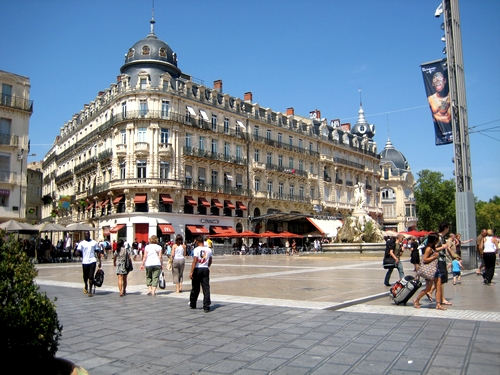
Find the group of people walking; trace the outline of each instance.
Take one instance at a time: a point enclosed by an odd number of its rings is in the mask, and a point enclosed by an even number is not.
[[[202,237],[198,236],[195,240],[197,245],[193,251],[193,260],[190,275],[192,282],[189,304],[190,308],[196,308],[197,301],[201,288],[203,291],[203,308],[205,312],[209,312],[211,303],[210,297],[209,270],[212,263],[212,250],[206,246]],[[155,297],[159,284],[159,280],[164,268],[164,256],[162,246],[158,245],[159,239],[154,235],[149,238],[149,243],[143,247],[144,253],[142,257],[140,269],[146,272],[146,285],[148,289],[147,295]],[[84,231],[84,239],[78,244],[78,248],[82,253],[82,262],[84,285],[84,293],[92,297],[92,290],[96,268],[101,268],[101,258],[98,243],[90,238],[90,231]],[[116,268],[119,294],[121,298],[127,294],[128,275],[133,269],[133,262],[134,251],[124,240],[119,240],[113,248],[113,264]],[[176,286],[176,293],[182,293],[183,277],[187,252],[182,235],[177,235],[169,257],[171,257],[173,282]]]
[[[455,235],[449,232],[449,223],[443,221],[439,226],[438,231],[429,234],[420,245],[416,238],[412,237],[406,242],[403,234],[399,234],[395,239],[389,239],[386,244],[386,256],[394,259],[394,267],[389,268],[384,279],[384,284],[391,287],[390,278],[394,269],[398,270],[400,280],[405,276],[401,259],[404,249],[411,251],[410,261],[414,266],[413,270],[417,276],[425,280],[425,287],[413,301],[415,308],[420,308],[420,302],[423,297],[427,297],[430,302],[434,302],[433,293],[435,293],[436,309],[441,310],[447,310],[445,306],[453,304],[444,297],[444,286],[449,280],[449,269],[452,273],[454,285],[461,282],[461,271],[463,267],[461,260],[461,246],[474,240],[470,239],[462,242],[460,234]],[[483,275],[484,283],[490,285],[493,278],[498,247],[498,240],[494,237],[491,229],[482,231],[476,242],[480,264],[478,273]]]

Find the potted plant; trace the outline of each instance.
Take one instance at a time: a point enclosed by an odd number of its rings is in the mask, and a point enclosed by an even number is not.
[[[13,367],[10,371],[17,373],[71,374],[81,369],[72,363],[63,359],[55,358],[62,329],[58,319],[55,304],[43,293],[39,292],[39,288],[34,281],[37,271],[34,265],[30,262],[29,258],[13,235],[8,235],[5,231],[1,231],[0,236],[0,300],[2,304],[0,311],[0,348],[3,358],[10,360]]]
[[[48,205],[48,204],[52,203],[53,199],[51,195],[47,194],[48,195],[45,195],[41,198],[43,202],[44,205]]]
[[[50,216],[55,218],[56,216],[57,218],[58,213],[59,212],[55,209],[54,208],[51,212]]]
[[[31,206],[28,210],[29,215],[30,214],[34,214],[35,213],[35,209],[32,207]]]

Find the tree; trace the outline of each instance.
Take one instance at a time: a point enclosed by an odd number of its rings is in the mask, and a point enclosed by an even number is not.
[[[477,234],[483,229],[491,229],[496,233],[500,228],[500,197],[495,196],[487,202],[481,201],[476,201],[476,216]]]
[[[455,192],[455,184],[454,179],[444,180],[442,173],[425,169],[417,173],[418,179],[415,187],[414,194],[416,201],[416,212],[418,219],[418,228],[424,230],[437,230],[440,222],[445,221],[450,222],[450,231],[455,231],[456,225]]]

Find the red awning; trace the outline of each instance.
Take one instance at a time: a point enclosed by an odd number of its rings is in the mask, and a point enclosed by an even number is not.
[[[224,202],[227,208],[231,209],[235,209],[235,205],[229,200],[224,200]]]
[[[161,194],[160,197],[163,203],[166,204],[173,204],[173,200],[169,194]]]
[[[109,230],[110,233],[118,233],[118,232],[121,228],[125,227],[125,224],[119,224]]]
[[[92,203],[88,205],[86,209],[89,210],[93,208],[94,204],[95,203]]]
[[[191,233],[192,234],[209,234],[209,231],[202,225],[186,225],[186,227]]]
[[[175,233],[175,231],[172,225],[173,224],[158,224],[159,227],[163,235],[164,234],[171,234]]]
[[[197,202],[190,196],[185,196],[185,199],[186,203],[191,205],[196,206],[197,204]]]
[[[212,226],[211,228],[216,234],[220,234],[224,232],[224,231],[223,227],[219,226]]]
[[[101,203],[101,207],[104,207],[109,203],[109,199],[105,200],[105,201]]]
[[[113,204],[115,205],[121,202],[124,197],[124,195],[121,195],[117,197],[113,200]]]
[[[212,199],[212,205],[216,206],[218,208],[223,208],[223,206],[218,199]]]
[[[247,208],[242,202],[238,201],[237,200],[236,204],[239,209],[243,211],[246,211],[247,209]]]
[[[211,230],[213,230],[216,234],[220,234],[233,235],[238,233],[232,227],[228,226],[211,226]]]
[[[212,206],[210,204],[205,198],[201,197],[197,199],[199,200],[199,201],[204,207],[208,207]]]
[[[141,204],[146,203],[147,195],[148,194],[136,194],[134,198],[134,204]]]

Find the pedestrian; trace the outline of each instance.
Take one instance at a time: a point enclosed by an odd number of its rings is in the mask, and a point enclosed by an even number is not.
[[[473,241],[473,239],[471,239],[463,241],[461,239],[461,234],[457,233],[456,236],[456,254],[461,257],[461,245],[464,244],[468,243]]]
[[[416,272],[418,269],[420,262],[420,253],[418,247],[418,242],[415,236],[411,236],[413,237],[410,237],[410,251],[411,249],[410,258],[410,263],[414,265],[414,270],[412,271]]]
[[[449,254],[453,259],[453,255],[450,250],[447,243],[444,239],[449,230],[449,223],[445,221],[440,223],[439,228],[439,242],[437,246],[436,245],[436,250],[439,251],[438,264],[438,275],[437,282],[433,286],[433,290],[436,290],[436,309],[438,305],[453,305],[445,298],[444,291],[444,286],[448,281],[448,270],[446,258]],[[442,307],[441,310],[446,310],[446,308]]]
[[[456,285],[457,281],[460,285],[461,281],[461,269],[465,269],[464,268],[462,264],[461,259],[459,255],[455,254],[453,261],[452,260],[451,266],[453,277],[453,285]]]
[[[114,251],[113,256],[113,264],[116,268],[116,272],[118,280],[118,286],[120,294],[120,298],[126,294],[127,282],[128,275],[129,271],[126,269],[125,264],[127,257],[131,263],[132,262],[130,249],[125,248],[123,240],[119,240],[116,246],[117,250]]]
[[[69,258],[71,262],[72,258],[72,239],[69,233],[66,234],[65,243],[65,250],[68,254],[69,252]]]
[[[484,284],[490,285],[494,275],[496,258],[496,253],[498,249],[499,244],[497,238],[493,237],[493,233],[492,229],[488,229],[486,235],[483,240],[483,248],[482,255],[485,268],[484,275]]]
[[[142,261],[141,270],[146,269],[146,282],[148,289],[147,295],[155,296],[158,285],[160,273],[163,267],[162,256],[162,251],[161,246],[158,245],[158,238],[155,234],[149,238],[149,244],[145,246],[144,252],[144,256]]]
[[[192,287],[190,295],[190,308],[195,309],[201,286],[204,295],[203,300],[203,306],[204,312],[208,313],[210,310],[211,300],[210,298],[209,269],[212,263],[212,252],[210,248],[204,246],[204,241],[202,236],[198,236],[195,240],[197,245],[193,251],[193,259],[190,274],[190,278],[192,281]]]
[[[99,261],[99,268],[101,268],[101,259],[97,247],[97,242],[90,238],[90,232],[85,230],[84,235],[84,240],[80,241],[78,244],[77,250],[80,252],[82,259],[83,278],[84,282],[84,288],[83,293],[88,295],[89,297],[93,297],[92,290],[97,261]]]
[[[423,265],[426,264],[433,262],[435,263],[439,256],[436,246],[439,242],[439,235],[436,233],[430,233],[427,238],[427,242],[423,253],[422,260]],[[433,286],[437,281],[437,264],[434,271],[434,265],[433,270],[426,279],[426,286],[424,290],[420,291],[416,298],[413,302],[415,308],[420,308],[420,300],[426,295],[429,299],[431,303],[433,301],[429,297]],[[447,310],[442,307],[440,303],[436,303],[436,309]],[[421,271],[425,269],[422,265]],[[437,299],[438,301],[441,299]]]
[[[138,250],[139,244],[137,240],[137,238],[136,237],[133,243],[132,242],[133,259],[135,261],[138,254]]]
[[[173,259],[172,268],[173,282],[176,286],[176,293],[182,292],[183,273],[185,268],[186,246],[183,242],[183,236],[179,234],[175,239],[175,243],[172,247],[172,255]]]
[[[287,239],[285,243],[285,253],[286,255],[290,255],[290,245],[288,239]]]
[[[390,278],[394,268],[398,268],[399,278],[401,279],[405,277],[404,272],[403,265],[400,258],[403,252],[403,245],[404,237],[402,234],[398,234],[395,242],[389,244],[389,250],[388,255],[393,258],[394,258],[395,262],[395,267],[388,268],[385,278],[384,283],[387,286],[391,286],[390,282]]]
[[[487,233],[486,229],[482,229],[480,233],[476,239],[476,246],[478,261],[478,268],[476,272],[477,275],[482,275],[484,268],[484,263],[482,254],[484,246],[484,237],[485,239]]]

